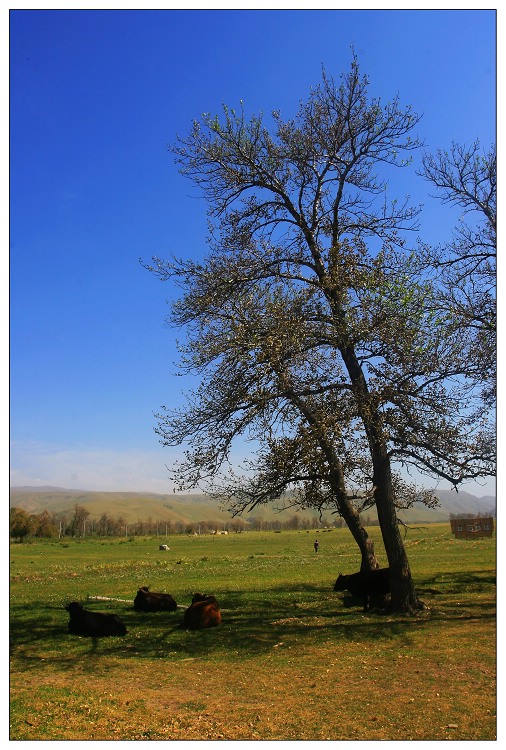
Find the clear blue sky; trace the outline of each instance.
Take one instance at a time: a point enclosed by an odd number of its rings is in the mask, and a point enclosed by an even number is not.
[[[154,414],[162,404],[179,405],[185,384],[175,373],[177,333],[164,323],[172,290],[142,268],[138,258],[203,255],[206,237],[205,205],[175,166],[167,147],[204,112],[218,112],[223,102],[236,107],[242,98],[249,113],[279,109],[288,117],[320,77],[322,63],[335,77],[348,68],[353,44],[362,69],[371,78],[371,91],[386,100],[396,96],[424,115],[418,133],[432,150],[450,145],[452,140],[468,144],[478,137],[486,149],[495,141],[496,109],[495,11],[400,10],[100,11],[18,10],[10,13],[10,398],[11,484],[109,490],[172,491],[165,467],[178,453],[159,447]],[[402,189],[426,204],[419,236],[433,242],[449,239],[455,216],[428,196],[429,187],[411,172]],[[483,496],[494,491],[493,484],[463,488]]]

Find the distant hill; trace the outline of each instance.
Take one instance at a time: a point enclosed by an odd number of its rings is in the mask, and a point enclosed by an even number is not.
[[[201,521],[213,522],[218,526],[231,520],[230,512],[220,508],[220,504],[203,494],[178,493],[168,494],[125,492],[104,492],[66,489],[57,487],[46,486],[42,487],[12,487],[10,491],[10,506],[21,508],[31,514],[37,514],[43,511],[72,513],[75,504],[82,505],[96,520],[105,513],[114,518],[122,516],[127,523],[150,520],[168,522],[197,523]],[[497,499],[493,496],[477,497],[465,492],[437,491],[436,494],[440,500],[440,506],[432,510],[417,502],[410,510],[399,512],[400,519],[408,523],[434,523],[448,520],[450,514],[478,513],[495,515]],[[278,520],[284,523],[294,515],[295,509],[276,511],[276,502],[240,516],[245,521],[261,517],[267,522]],[[375,509],[364,512],[364,519],[376,520]],[[300,511],[302,517],[312,519],[315,511]],[[333,516],[328,512],[323,515],[332,522]]]
[[[45,510],[58,513],[73,512],[75,504],[81,505],[89,512],[91,517],[98,519],[104,512],[114,518],[122,516],[126,522],[133,523],[142,520],[164,521],[194,523],[205,520],[223,524],[230,519],[230,514],[220,509],[218,504],[202,494],[158,494],[152,493],[87,491],[48,487],[12,487],[10,494],[10,505],[21,508],[32,514],[37,514]]]
[[[457,514],[468,513],[479,513],[486,514],[490,513],[495,516],[496,510],[496,497],[488,495],[479,498],[463,491],[456,492],[448,490],[444,491],[438,491],[435,493],[439,499],[442,507],[449,513]]]

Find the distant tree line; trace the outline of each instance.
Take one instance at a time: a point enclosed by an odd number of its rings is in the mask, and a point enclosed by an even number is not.
[[[21,541],[30,538],[56,538],[69,537],[73,538],[102,537],[169,536],[173,534],[209,534],[218,529],[236,533],[247,531],[314,530],[323,528],[340,527],[344,524],[342,518],[330,519],[324,516],[302,517],[295,512],[288,520],[266,519],[260,514],[246,521],[236,517],[218,524],[213,520],[203,520],[196,522],[174,521],[149,518],[135,522],[127,522],[121,515],[117,517],[104,513],[98,518],[92,518],[89,511],[77,503],[72,512],[50,512],[45,510],[38,514],[31,514],[17,506],[10,509],[10,538]]]

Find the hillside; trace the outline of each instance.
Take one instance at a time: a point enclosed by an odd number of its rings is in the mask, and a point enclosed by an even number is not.
[[[204,520],[224,524],[231,516],[220,509],[218,505],[201,494],[164,495],[152,493],[83,491],[57,488],[16,487],[11,489],[10,505],[21,508],[34,515],[45,509],[51,512],[72,512],[75,504],[81,505],[89,512],[91,517],[98,519],[104,512],[115,518],[121,516],[129,523],[148,520],[194,523]]]
[[[99,519],[104,512],[115,518],[122,516],[127,523],[149,520],[167,522],[197,523],[201,521],[214,522],[218,527],[231,520],[230,514],[220,508],[219,504],[203,494],[166,494],[123,492],[104,492],[76,490],[54,487],[12,487],[10,491],[10,506],[21,508],[33,515],[43,511],[72,513],[75,503],[85,507],[93,518]],[[401,519],[408,523],[433,523],[448,520],[450,514],[473,513],[495,514],[496,499],[492,496],[478,497],[465,492],[437,491],[441,506],[435,509],[429,509],[418,503],[411,509],[400,513]],[[261,517],[267,522],[278,520],[284,523],[294,515],[294,509],[278,511],[273,504],[242,515],[244,521]],[[315,514],[311,511],[302,511],[300,516],[311,519]],[[373,509],[363,515],[374,521],[376,515]],[[328,512],[326,516],[330,522],[333,518]]]

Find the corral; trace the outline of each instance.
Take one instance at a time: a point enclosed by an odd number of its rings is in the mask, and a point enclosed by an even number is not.
[[[347,530],[341,528],[326,536],[316,556],[306,533],[257,533],[219,537],[170,537],[170,551],[160,555],[152,539],[52,542],[11,545],[11,740],[490,740],[495,739],[495,539],[483,538],[464,543],[452,537],[448,523],[409,532],[405,542],[419,594],[429,609],[412,617],[362,612],[361,605],[332,590],[338,572],[351,573],[357,569],[358,552]],[[145,614],[133,611],[134,593],[144,584],[156,591],[171,591],[180,605],[189,606],[194,590],[215,594],[220,604],[222,625],[195,632],[182,629],[183,610]],[[119,615],[129,631],[125,636],[97,641],[69,635],[63,602],[70,597],[95,610]],[[378,529],[371,528],[380,561],[385,561]]]

